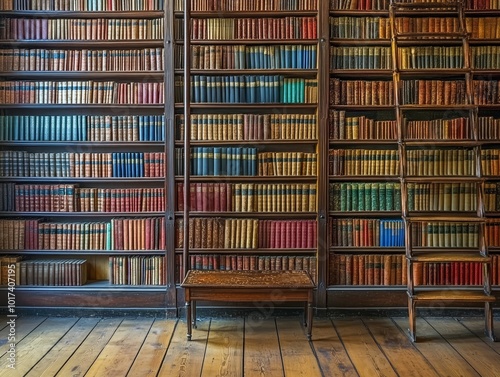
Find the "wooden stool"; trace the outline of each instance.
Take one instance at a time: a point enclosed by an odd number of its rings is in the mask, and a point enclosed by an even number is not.
[[[307,330],[307,339],[311,340],[313,313],[312,315],[313,292],[315,286],[308,273],[304,271],[225,271],[203,270],[189,270],[180,286],[185,288],[185,293],[187,324],[187,339],[191,341],[192,325],[196,328],[196,300],[232,302],[305,302],[304,324]]]

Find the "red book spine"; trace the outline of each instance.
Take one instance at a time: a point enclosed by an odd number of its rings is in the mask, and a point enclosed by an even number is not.
[[[216,183],[212,186],[214,187],[213,194],[213,209],[215,212],[219,212],[222,211],[221,208],[221,192],[222,186],[226,185],[222,183]]]
[[[291,248],[291,236],[292,238],[291,231],[291,221],[284,221],[285,233],[285,245],[283,245],[287,248]]]
[[[286,221],[279,221],[280,236],[278,248],[282,248],[286,247]]]
[[[214,211],[214,183],[208,183],[207,186],[207,190],[208,190],[207,194],[207,198],[208,204],[207,205],[208,211]]]
[[[147,250],[151,250],[151,242],[153,236],[154,238],[154,234],[151,231],[151,220],[153,219],[147,218],[145,220],[145,249]]]
[[[266,246],[270,248],[274,248],[278,247],[276,245],[277,225],[276,227],[277,223],[276,221],[271,221],[269,222],[270,226],[270,236],[269,245]]]
[[[208,187],[208,183],[201,183],[201,209],[204,213],[205,212],[209,210],[209,206]]]

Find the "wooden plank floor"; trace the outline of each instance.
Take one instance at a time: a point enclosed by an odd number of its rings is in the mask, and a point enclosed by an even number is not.
[[[418,342],[414,344],[406,337],[407,318],[374,317],[370,318],[316,318],[314,325],[312,342],[307,342],[300,317],[270,318],[205,318],[200,320],[191,341],[186,340],[186,324],[182,319],[126,318],[21,317],[16,320],[16,369],[7,368],[9,350],[7,321],[4,316],[0,328],[0,377],[7,376],[104,376],[108,377],[121,376],[204,376],[208,377],[227,376],[293,377],[338,376],[476,376],[500,376],[500,344],[489,341],[483,334],[483,319],[473,317],[462,318],[436,317],[418,318],[417,325]],[[500,332],[500,320],[495,319],[495,327]]]

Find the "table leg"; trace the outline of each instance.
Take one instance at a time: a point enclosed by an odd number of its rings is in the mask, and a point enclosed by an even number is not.
[[[311,340],[312,336],[312,329],[313,313],[313,309],[312,302],[308,302],[307,315],[307,336],[308,340]]]
[[[303,317],[304,322],[304,326],[307,326],[308,322],[308,302],[305,302],[304,307],[304,319]]]
[[[192,316],[191,307],[191,303],[188,299],[185,304],[187,328],[187,340],[191,340],[192,332],[192,321],[191,314]]]
[[[194,299],[191,304],[192,310],[192,318],[193,328],[196,329],[197,327],[196,307],[196,302]]]

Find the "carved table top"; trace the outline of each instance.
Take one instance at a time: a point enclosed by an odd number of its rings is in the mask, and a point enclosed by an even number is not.
[[[204,270],[189,270],[184,280],[180,286],[184,288],[196,287],[235,288],[315,288],[314,284],[309,275],[306,271],[226,271]]]

